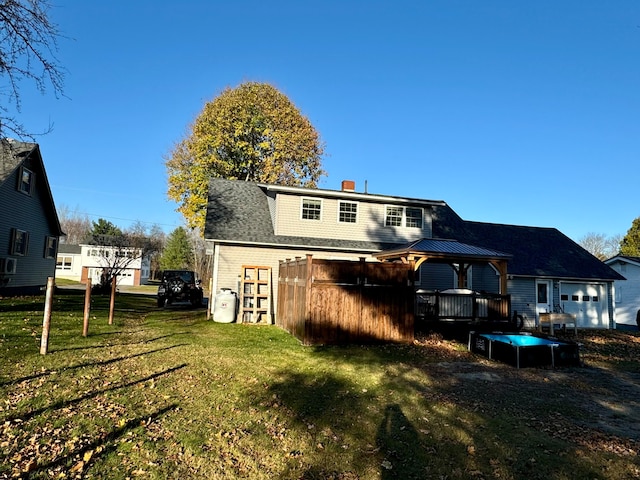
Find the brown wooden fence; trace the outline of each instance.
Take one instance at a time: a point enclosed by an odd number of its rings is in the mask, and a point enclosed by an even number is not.
[[[309,255],[293,260],[281,261],[279,267],[278,304],[276,323],[307,345],[388,342],[411,342],[414,338],[414,298],[413,275],[409,264],[356,261],[315,259]]]

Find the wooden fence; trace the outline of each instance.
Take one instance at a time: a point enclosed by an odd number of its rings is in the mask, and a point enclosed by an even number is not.
[[[299,257],[294,260],[281,261],[279,266],[278,305],[276,323],[307,345],[388,342],[411,342],[414,338],[414,298],[413,273],[408,264],[372,262],[339,260],[320,260],[307,254],[306,258]]]

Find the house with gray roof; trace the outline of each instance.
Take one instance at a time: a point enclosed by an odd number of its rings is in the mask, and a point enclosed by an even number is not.
[[[269,266],[277,280],[279,261],[312,254],[316,258],[379,261],[391,256],[384,254],[408,248],[444,248],[451,257],[444,261],[421,263],[416,273],[416,289],[437,291],[453,288],[464,288],[479,291],[507,293],[511,296],[512,308],[524,317],[526,326],[535,327],[540,313],[559,311],[574,313],[580,328],[614,328],[613,282],[624,278],[556,229],[483,223],[463,220],[443,201],[356,192],[354,182],[344,180],[341,190],[310,189],[212,178],[210,185],[204,236],[213,255],[213,293],[224,288],[239,292],[243,285],[241,274],[245,265]],[[276,316],[277,281],[273,281],[270,299]],[[430,238],[449,242],[429,242]],[[493,252],[493,258],[484,252]]]
[[[61,229],[40,150],[37,144],[4,139],[0,141],[0,222],[0,295],[38,293],[46,286],[48,277],[54,277],[59,239],[64,234]]]

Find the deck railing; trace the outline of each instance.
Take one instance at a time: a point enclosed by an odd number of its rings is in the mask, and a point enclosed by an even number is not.
[[[480,293],[476,292],[466,293],[431,292],[417,291],[416,296],[416,306],[415,310],[417,319],[425,321],[453,320],[466,321],[508,321],[510,317],[510,295],[503,295],[492,293]]]

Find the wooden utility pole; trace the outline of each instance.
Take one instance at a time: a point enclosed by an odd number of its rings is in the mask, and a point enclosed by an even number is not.
[[[45,355],[48,351],[48,342],[50,327],[52,304],[53,299],[54,281],[54,277],[48,277],[47,284],[45,300],[45,304],[43,322],[43,328],[42,332],[40,350],[40,354]]]
[[[110,325],[114,324],[113,323],[114,309],[115,305],[116,283],[116,276],[115,274],[112,278],[111,292],[110,303],[110,307],[108,323]]]
[[[89,321],[90,310],[91,292],[91,278],[87,278],[87,283],[85,297],[84,313],[83,330],[83,337],[87,337],[88,333]]]

